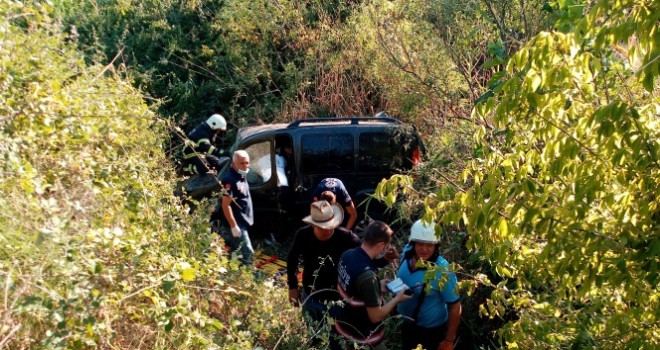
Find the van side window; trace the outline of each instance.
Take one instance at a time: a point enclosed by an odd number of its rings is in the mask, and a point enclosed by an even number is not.
[[[251,185],[259,185],[268,182],[272,175],[272,165],[270,141],[254,143],[245,149],[250,156],[250,170],[247,176],[248,183]]]
[[[346,172],[352,172],[354,163],[353,148],[354,143],[352,135],[348,134],[311,134],[309,135],[303,135],[301,145],[302,154],[301,159],[302,172],[308,174],[328,174]]]
[[[360,134],[359,139],[358,162],[358,172],[390,172],[396,169],[402,169],[404,160],[402,146],[398,140],[388,133],[379,132],[366,132]]]

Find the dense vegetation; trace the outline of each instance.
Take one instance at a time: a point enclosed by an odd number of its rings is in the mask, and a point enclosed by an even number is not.
[[[191,217],[172,194],[174,183],[172,167],[163,150],[166,124],[147,107],[139,91],[103,66],[86,65],[82,56],[53,22],[46,6],[4,2],[0,4],[1,36],[0,73],[2,117],[0,200],[0,276],[2,295],[0,346],[13,349],[102,348],[130,349],[175,348],[226,348],[242,349],[258,346],[273,348],[278,342],[295,344],[295,349],[306,340],[295,328],[300,326],[296,313],[288,305],[283,294],[272,285],[255,282],[251,273],[240,270],[235,262],[229,262],[211,233],[203,213]]]
[[[154,98],[160,99],[159,112],[180,121],[201,119],[213,111],[225,112],[235,125],[312,116],[372,114],[382,110],[410,121],[429,119],[429,125],[438,125],[438,119],[469,116],[472,99],[479,95],[490,75],[481,67],[491,51],[500,62],[522,42],[550,25],[550,15],[542,9],[542,1],[500,1],[485,5],[479,2],[371,1],[360,3],[337,1],[282,1],[254,0],[242,2],[212,1],[129,1],[82,2],[78,5],[62,2],[57,8],[64,13],[65,27],[75,26],[78,40],[87,53],[88,60],[130,66],[134,74],[135,84]]]
[[[465,166],[460,181],[444,180],[431,195],[422,194],[427,218],[434,218],[448,228],[462,227],[469,233],[465,246],[482,265],[482,272],[462,282],[468,292],[483,284],[492,288],[489,298],[479,308],[484,316],[511,319],[499,332],[508,348],[608,348],[653,349],[660,343],[658,320],[658,267],[660,248],[660,201],[658,197],[660,134],[660,104],[657,81],[660,51],[657,32],[658,4],[638,2],[590,3],[586,8],[563,2],[557,32],[538,34],[513,55],[502,72],[497,74],[489,91],[474,108],[473,118],[489,121],[490,128],[481,127],[474,133],[475,149],[480,153]],[[398,177],[382,186],[381,197],[393,203],[399,190],[408,193],[415,189],[409,178]]]
[[[423,214],[440,222],[445,254],[456,265],[464,296],[463,345],[518,348],[655,348],[660,345],[658,275],[660,209],[658,196],[660,129],[658,2],[649,1],[430,1],[426,0],[316,1],[264,0],[234,1],[160,0],[16,2],[0,1],[0,153],[2,157],[0,184],[0,269],[1,303],[0,347],[19,348],[306,348],[309,335],[282,288],[240,268],[222,250],[209,230],[204,209],[191,214],[172,196],[176,169],[169,150],[173,127],[187,128],[214,111],[227,115],[231,129],[248,124],[287,121],[309,116],[364,115],[383,110],[419,127],[429,148],[428,160],[409,177],[396,177],[381,187],[380,198],[397,207],[403,227]]]

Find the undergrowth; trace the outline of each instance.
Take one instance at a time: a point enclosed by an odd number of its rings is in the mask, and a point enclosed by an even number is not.
[[[173,195],[174,171],[162,148],[168,125],[145,105],[142,95],[129,84],[128,73],[112,66],[89,66],[50,17],[48,5],[5,1],[0,4],[0,154],[2,160],[0,180],[0,321],[0,348],[23,349],[160,349],[165,348],[194,349],[297,348],[307,337],[297,311],[289,306],[281,290],[228,258],[216,237],[209,230],[206,214],[202,209],[190,215]]]

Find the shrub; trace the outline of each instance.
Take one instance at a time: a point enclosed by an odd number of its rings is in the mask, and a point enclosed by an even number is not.
[[[50,8],[46,4],[5,1],[0,4],[0,131],[0,155],[3,159],[0,178],[0,261],[1,311],[0,344],[13,349],[52,348],[212,348],[283,347],[304,342],[306,337],[296,311],[288,306],[285,295],[271,283],[255,281],[252,274],[227,257],[219,240],[211,233],[203,209],[190,216],[172,194],[174,183],[172,167],[163,150],[163,140],[169,126],[150,110],[123,71],[96,65],[89,66],[49,14]]]

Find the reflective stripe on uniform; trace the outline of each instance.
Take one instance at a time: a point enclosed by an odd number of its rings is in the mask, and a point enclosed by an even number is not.
[[[343,299],[345,301],[352,307],[362,307],[365,305],[364,301],[350,297],[347,292],[343,289],[340,283],[338,283],[337,286],[338,291],[340,295]]]
[[[197,153],[193,152],[191,153],[184,154],[184,159],[189,159],[193,158],[197,156]]]
[[[215,149],[208,138],[203,138],[195,142],[187,138],[184,142],[185,144],[183,152],[183,159],[190,159],[198,156],[196,149],[203,144],[208,144],[210,147],[206,154],[212,154]]]
[[[187,171],[192,174],[198,174],[197,167],[193,164],[188,164],[187,167],[184,168],[185,171]]]
[[[335,320],[335,329],[337,333],[346,339],[352,341],[361,345],[375,345],[380,343],[384,338],[384,327],[380,326],[377,328],[377,332],[371,334],[365,338],[357,338],[341,327],[341,321]]]

